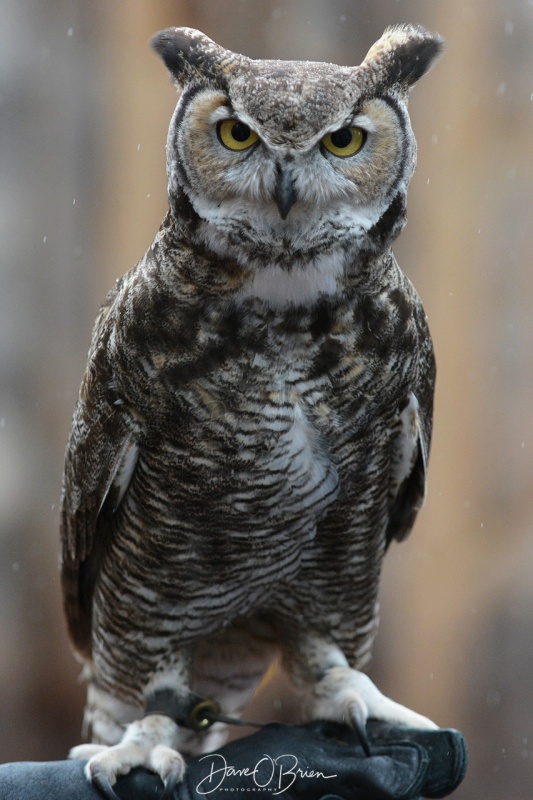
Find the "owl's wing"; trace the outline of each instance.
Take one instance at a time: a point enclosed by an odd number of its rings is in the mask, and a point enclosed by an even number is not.
[[[423,411],[415,394],[411,393],[400,412],[400,424],[393,445],[390,493],[390,507],[387,531],[387,545],[394,539],[401,541],[408,535],[414,523],[417,514],[424,502],[426,493],[426,478],[431,428],[431,421]]]
[[[96,322],[87,370],[83,379],[71,429],[65,461],[61,507],[61,576],[64,605],[70,634],[77,650],[83,655],[90,656],[92,594],[102,557],[111,534],[110,520],[123,499],[134,471],[138,455],[135,425],[111,389],[103,355],[106,337],[106,320],[108,308],[104,306]]]

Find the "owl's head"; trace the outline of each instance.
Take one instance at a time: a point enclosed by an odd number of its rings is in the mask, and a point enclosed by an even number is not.
[[[326,63],[254,60],[222,48],[200,32],[186,28],[171,28],[155,35],[152,46],[163,59],[182,95],[170,126],[167,150],[170,202],[175,214],[193,213],[205,242],[212,248],[232,257],[291,265],[331,251],[359,247],[386,248],[404,224],[406,190],[415,165],[416,146],[407,111],[407,97],[412,87],[431,65],[443,47],[441,38],[418,26],[405,25],[388,28],[358,67],[344,67]]]

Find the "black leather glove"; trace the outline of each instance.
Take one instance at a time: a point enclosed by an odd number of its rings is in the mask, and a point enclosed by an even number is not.
[[[258,797],[275,796],[287,800],[408,800],[421,797],[443,797],[452,792],[464,777],[467,761],[465,739],[458,731],[444,730],[426,731],[394,727],[371,721],[367,727],[372,755],[365,755],[354,732],[343,726],[332,723],[316,722],[305,726],[267,725],[256,733],[222,747],[217,753],[189,761],[184,781],[174,791],[174,800],[227,800],[228,796],[244,793]],[[96,788],[88,783],[83,773],[84,761],[17,763],[0,766],[0,798],[6,800],[103,800]],[[163,789],[160,779],[147,771],[138,769],[117,780],[113,790],[124,800],[157,800]]]

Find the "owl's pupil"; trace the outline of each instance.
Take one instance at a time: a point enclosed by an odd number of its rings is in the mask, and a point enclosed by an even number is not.
[[[339,130],[332,133],[330,138],[333,145],[337,148],[342,149],[347,147],[351,144],[352,140],[352,134],[349,128],[345,128]]]
[[[245,142],[250,136],[250,128],[246,125],[242,123],[235,123],[231,130],[231,134],[234,139],[238,142]]]

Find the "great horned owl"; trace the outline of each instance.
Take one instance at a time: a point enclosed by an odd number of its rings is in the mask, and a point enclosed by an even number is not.
[[[391,540],[405,538],[423,501],[431,425],[435,366],[426,317],[416,292],[395,261],[390,246],[405,224],[406,195],[417,152],[407,109],[408,92],[440,53],[443,40],[419,26],[403,25],[387,29],[359,66],[253,60],[224,49],[196,30],[175,28],[158,33],[152,42],[182,93],[167,136],[169,210],[147,254],[111,290],[98,316],[67,449],[62,507],[62,584],[70,634],[89,675],[86,723],[94,744],[75,747],[73,757],[89,757],[87,775],[107,784],[134,765],[143,765],[158,772],[169,786],[183,775],[183,755],[213,749],[222,733],[218,723],[205,735],[175,724],[203,697],[214,698],[225,714],[238,715],[276,654],[296,685],[305,690],[307,715],[361,725],[368,716],[420,727],[434,724],[382,695],[362,671],[376,631],[378,583],[383,556]]]

